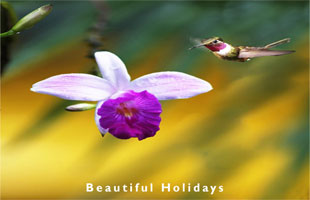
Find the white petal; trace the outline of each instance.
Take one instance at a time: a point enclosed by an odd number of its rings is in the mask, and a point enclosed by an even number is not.
[[[70,100],[93,101],[97,101],[105,99],[112,95],[116,90],[108,81],[96,76],[85,74],[74,73],[76,74],[64,74],[51,77],[36,83],[32,86],[31,91],[39,93],[47,94],[59,97],[65,99]]]
[[[100,122],[99,121],[100,117],[97,113],[98,110],[104,102],[105,101],[102,101],[98,102],[95,112],[95,121],[98,128],[102,136],[104,136],[108,131],[108,129],[105,129],[100,126]]]
[[[189,98],[208,91],[212,90],[212,86],[207,82],[203,80],[187,74],[179,72],[157,72],[159,73],[154,73],[143,76],[131,82],[130,88],[138,92],[146,90],[156,96],[160,100],[176,99],[180,99]]]
[[[114,54],[110,52],[104,51],[100,51],[102,52],[96,52],[95,55],[96,61],[98,65],[103,78],[111,82],[114,86],[120,90],[125,89],[129,86],[130,79],[130,75],[128,73],[125,65],[119,57]]]

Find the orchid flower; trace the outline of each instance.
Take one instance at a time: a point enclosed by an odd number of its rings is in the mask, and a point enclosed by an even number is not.
[[[132,81],[123,62],[115,54],[105,51],[95,52],[95,58],[103,78],[93,75],[77,73],[56,75],[36,83],[32,86],[31,91],[39,93],[52,95],[67,100],[92,101],[97,101],[95,117],[96,124],[103,137],[108,132],[114,136],[121,139],[127,139],[132,137],[136,137],[140,140],[154,136],[159,129],[159,125],[161,120],[160,115],[162,111],[159,100],[182,99],[189,98],[209,91],[213,88],[208,82],[187,74],[179,72],[161,72],[153,73],[143,76]]]

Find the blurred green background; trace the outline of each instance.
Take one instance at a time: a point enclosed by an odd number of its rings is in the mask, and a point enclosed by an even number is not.
[[[309,1],[222,1],[218,2],[208,1],[55,1],[9,1],[19,18],[46,3],[54,3],[52,13],[32,28],[17,35],[11,42],[1,39],[2,44],[10,44],[1,48],[1,56],[9,58],[7,65],[2,59],[1,67],[5,69],[2,74],[1,91],[2,111],[1,132],[1,199],[26,198],[32,199],[61,198],[156,199],[160,198],[189,199],[309,199]],[[210,92],[190,99],[162,102],[163,108],[161,129],[155,137],[140,141],[135,139],[119,140],[108,134],[102,139],[94,121],[94,111],[74,113],[67,112],[63,109],[71,103],[55,97],[29,92],[33,83],[57,74],[81,72],[96,73],[96,64],[91,55],[97,50],[108,50],[118,55],[126,64],[133,79],[148,73],[173,70],[185,72],[209,81],[215,89]],[[287,37],[291,37],[291,43],[276,47],[280,49],[296,50],[296,53],[284,56],[258,58],[245,63],[222,61],[204,49],[186,50],[191,46],[190,37],[206,38],[220,35],[226,42],[237,45],[261,46]],[[154,184],[157,189],[152,193],[85,193],[86,182],[102,185],[120,185],[132,183]],[[183,183],[224,186],[224,192],[209,193],[161,192],[158,185],[169,182],[177,186]]]

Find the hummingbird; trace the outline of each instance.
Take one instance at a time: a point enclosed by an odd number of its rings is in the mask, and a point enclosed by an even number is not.
[[[229,44],[224,42],[222,38],[218,37],[213,37],[211,38],[199,40],[194,40],[199,43],[198,44],[188,49],[190,50],[194,48],[200,47],[204,46],[214,53],[213,54],[219,58],[226,60],[243,62],[248,61],[252,58],[258,57],[269,56],[278,56],[288,54],[295,52],[296,51],[286,50],[270,50],[270,48],[277,46],[281,44],[288,43],[290,40],[290,38],[283,39],[261,47],[238,46],[233,46]]]

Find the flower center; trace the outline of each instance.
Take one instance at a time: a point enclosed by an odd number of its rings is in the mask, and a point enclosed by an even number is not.
[[[117,106],[116,111],[117,113],[126,117],[126,118],[130,118],[135,114],[138,112],[134,107],[130,107],[127,102],[122,102],[124,103],[121,103]]]

